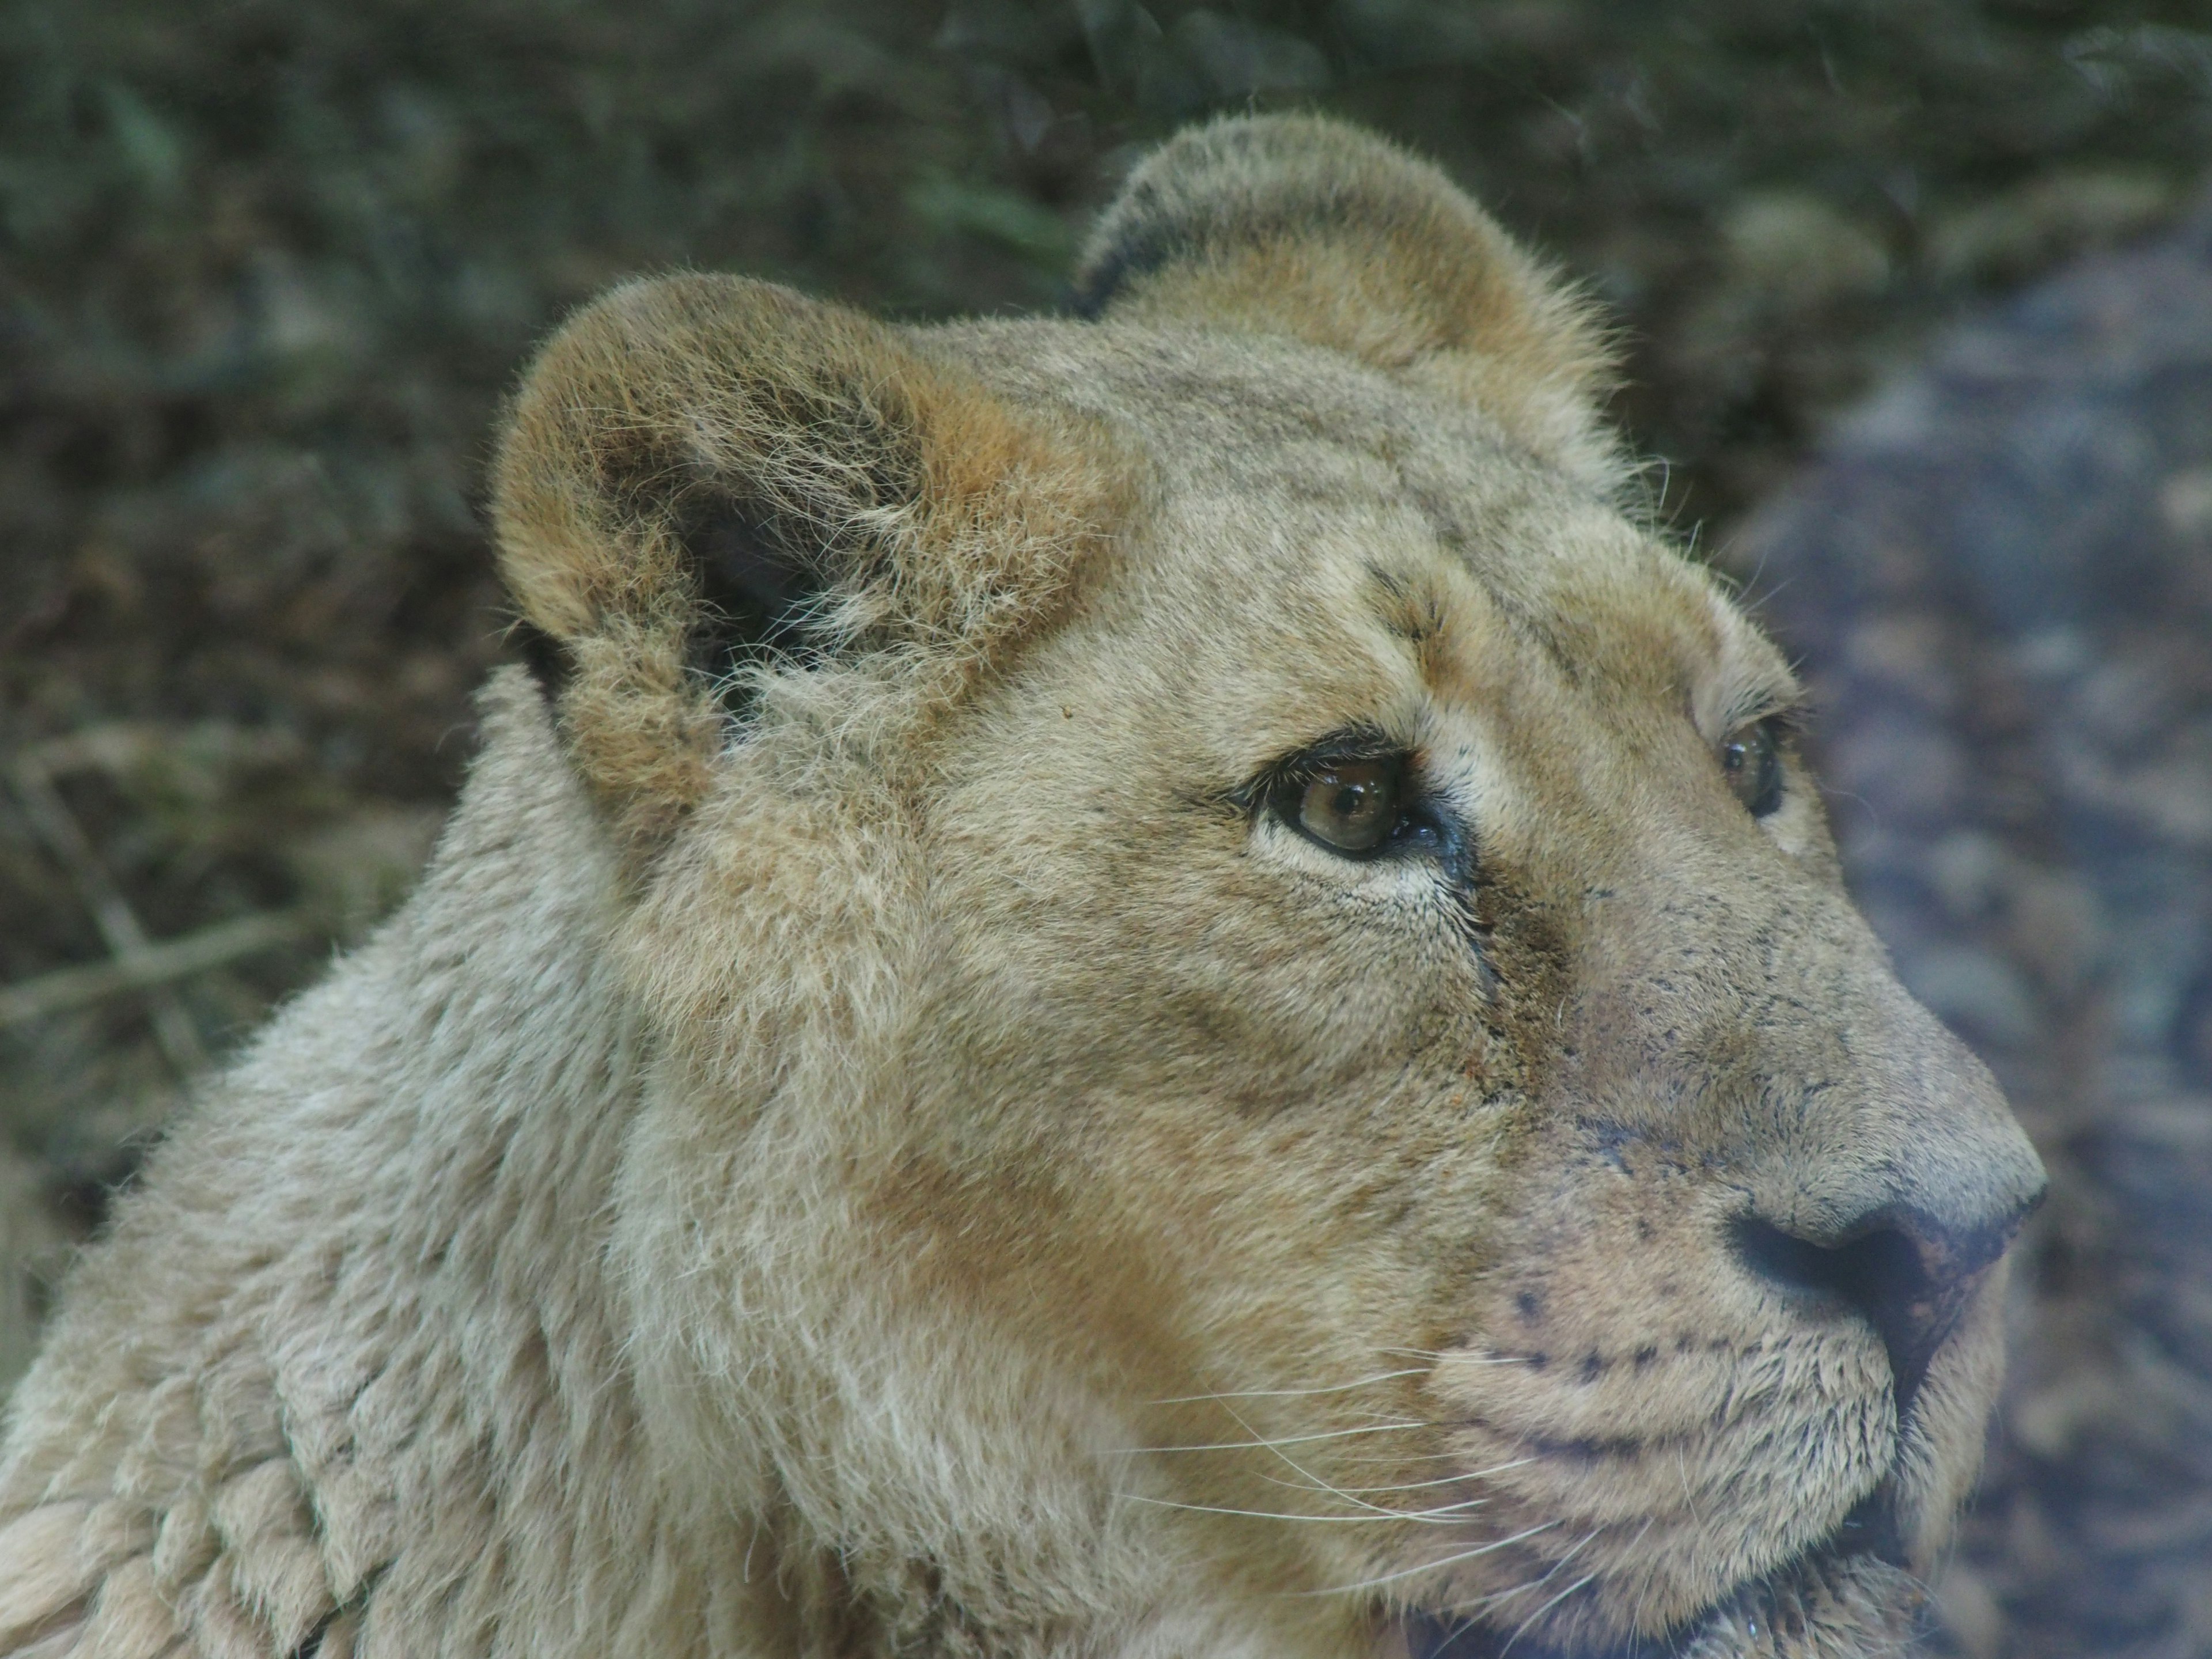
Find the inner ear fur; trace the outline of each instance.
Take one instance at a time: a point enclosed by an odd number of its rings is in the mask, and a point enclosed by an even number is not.
[[[1193,322],[1293,337],[1347,353],[1383,371],[1484,409],[1527,448],[1600,489],[1617,487],[1626,471],[1598,405],[1613,377],[1613,352],[1592,307],[1528,254],[1436,167],[1361,130],[1313,115],[1230,118],[1178,134],[1139,167],[1095,229],[1075,279],[1076,307],[1083,314]]]
[[[589,305],[562,327],[529,371],[510,410],[495,465],[494,514],[501,568],[554,693],[570,759],[634,848],[650,848],[698,802],[730,732],[726,692],[750,662],[813,663],[888,653],[908,677],[908,709],[920,718],[958,695],[1009,642],[1050,614],[1079,552],[1105,525],[1115,489],[1103,442],[1056,417],[1011,410],[958,368],[927,358],[881,324],[764,283],[690,274],[631,283]]]

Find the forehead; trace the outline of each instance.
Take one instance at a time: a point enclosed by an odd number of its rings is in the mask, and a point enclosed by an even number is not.
[[[1335,356],[1283,342],[1149,335],[1122,343],[1084,382],[1143,455],[1155,481],[1147,512],[1112,583],[1153,641],[1166,633],[1190,675],[1252,681],[1252,699],[1273,711],[1252,738],[1290,744],[1350,719],[1385,720],[1391,706],[1437,698],[1498,707],[1561,699],[1686,714],[1711,737],[1797,697],[1784,662],[1705,572],[1634,526],[1618,511],[1512,450],[1480,414],[1421,395]]]

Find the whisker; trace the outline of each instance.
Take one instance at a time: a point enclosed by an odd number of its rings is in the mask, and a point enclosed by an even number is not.
[[[1380,1462],[1448,1462],[1462,1456],[1462,1453],[1448,1449],[1430,1451],[1376,1452],[1372,1461]],[[1451,1430],[1461,1426],[1454,1423],[1424,1425],[1428,1427]]]
[[[1312,1474],[1280,1449],[1279,1444],[1271,1443],[1268,1447],[1276,1457],[1316,1489],[1358,1508],[1380,1515],[1394,1513],[1382,1506],[1372,1504],[1340,1492],[1328,1481]],[[1222,1409],[1249,1433],[1254,1431],[1250,1425],[1231,1407],[1224,1402]]]
[[[1562,1522],[1554,1520],[1481,1546],[1419,1565],[1401,1570],[1370,1579],[1328,1589],[1292,1593],[1301,1596],[1348,1594],[1448,1567],[1501,1549],[1562,1525]]]
[[[1533,1457],[1524,1457],[1474,1470],[1468,1471],[1429,1480],[1337,1489],[1347,1494],[1371,1495],[1378,1493],[1427,1489],[1480,1480],[1527,1465],[1535,1461]],[[1451,1454],[1422,1455],[1448,1455]]]
[[[1422,1522],[1429,1518],[1420,1514],[1405,1514],[1386,1510],[1372,1514],[1346,1516],[1332,1516],[1291,1512],[1260,1511],[1229,1506],[1206,1505],[1160,1498],[1134,1492],[1115,1492],[1113,1496],[1125,1501],[1181,1510],[1270,1520],[1325,1522],[1338,1525],[1398,1522]],[[1448,1524],[1431,1521],[1430,1524]]]
[[[1460,1515],[1477,1508],[1486,1507],[1491,1500],[1486,1497],[1464,1500],[1459,1503],[1403,1512],[1411,1519],[1433,1519]]]
[[[1478,1497],[1457,1503],[1410,1510],[1393,1510],[1387,1505],[1367,1505],[1381,1513],[1395,1514],[1408,1519],[1420,1520],[1452,1516],[1487,1505],[1491,1500],[1486,1497]],[[1388,1491],[1392,1488],[1345,1488],[1330,1486],[1326,1489],[1333,1495],[1351,1498],[1367,1492]],[[1262,1475],[1261,1480],[1285,1489],[1302,1492],[1316,1490],[1315,1486],[1304,1483],[1281,1480]],[[1417,1483],[1422,1486],[1438,1483]]]
[[[1520,1584],[1486,1595],[1474,1601],[1453,1603],[1444,1610],[1455,1613],[1494,1606],[1541,1587],[1559,1574],[1577,1554],[1600,1534],[1601,1528],[1594,1528],[1574,1546],[1556,1559],[1540,1574]],[[1539,1608],[1538,1617],[1545,1609]]]
[[[1166,1398],[1148,1402],[1155,1406],[1227,1401],[1235,1399],[1277,1398],[1328,1395],[1350,1391],[1384,1381],[1426,1374],[1426,1367],[1413,1367],[1383,1372],[1343,1384],[1310,1388],[1231,1391]]]
[[[1477,1358],[1469,1357],[1465,1350],[1439,1351],[1385,1347],[1374,1351],[1379,1353],[1437,1362],[1448,1358],[1467,1364],[1517,1364],[1528,1363],[1525,1357],[1507,1355]]]
[[[1642,1610],[1651,1587],[1650,1578],[1647,1576],[1639,1586],[1637,1600],[1629,1620],[1629,1627],[1632,1632],[1640,1625]],[[1649,1532],[1656,1516],[1648,1514],[1635,1539],[1623,1553],[1629,1557],[1633,1557],[1638,1547]]]
[[[1431,1480],[1392,1483],[1362,1488],[1341,1488],[1289,1456],[1284,1447],[1342,1439],[1375,1433],[1409,1431],[1438,1425],[1424,1422],[1393,1422],[1273,1438],[1262,1435],[1228,1402],[1232,1395],[1190,1396],[1218,1405],[1252,1437],[1245,1442],[1201,1443],[1189,1445],[1116,1449],[1124,1455],[1173,1451],[1216,1451],[1259,1449],[1269,1452],[1298,1478],[1292,1482],[1263,1475],[1259,1478],[1288,1490],[1315,1492],[1330,1498],[1364,1513],[1351,1516],[1261,1511],[1224,1506],[1202,1505],[1124,1493],[1134,1501],[1200,1512],[1297,1521],[1358,1520],[1435,1525],[1459,1525],[1459,1517],[1487,1504],[1486,1496],[1407,1511],[1367,1500],[1370,1495],[1462,1485],[1533,1462],[1526,1457],[1474,1471],[1460,1471]],[[1415,1454],[1417,1460],[1448,1456],[1449,1453]],[[1334,1389],[1312,1392],[1341,1392]],[[1275,1391],[1252,1391],[1256,1395]]]
[[[1503,1659],[1522,1636],[1553,1607],[1594,1580],[1599,1575],[1595,1570],[1561,1590],[1547,1601],[1519,1626],[1499,1650],[1499,1659]]]
[[[1435,1426],[1424,1422],[1381,1424],[1271,1439],[1261,1438],[1241,1442],[1110,1449],[1113,1455],[1138,1455],[1177,1452],[1269,1449],[1280,1446],[1331,1440],[1376,1433],[1413,1431]]]
[[[1544,1573],[1518,1584],[1468,1601],[1455,1602],[1441,1610],[1449,1613],[1467,1615],[1456,1628],[1455,1634],[1474,1627],[1479,1621],[1474,1615],[1478,1610],[1492,1607],[1539,1588],[1552,1576],[1553,1569],[1547,1569]]]

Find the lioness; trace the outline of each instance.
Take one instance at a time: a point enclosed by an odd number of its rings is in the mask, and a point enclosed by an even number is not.
[[[910,1655],[1385,1659],[1455,1633],[1455,1653],[1857,1656],[1894,1650],[1975,1468],[1999,1367],[2000,1259],[2043,1175],[1983,1069],[1900,989],[1840,889],[1815,790],[1792,753],[1790,672],[1711,578],[1623,514],[1626,468],[1595,408],[1607,354],[1588,313],[1434,170],[1356,131],[1304,118],[1235,119],[1183,135],[1143,165],[1099,228],[1077,288],[1080,316],[896,330],[757,282],[685,276],[622,288],[568,323],[526,377],[497,463],[497,542],[538,663],[492,680],[474,775],[416,898],[210,1090],[74,1276],[44,1356],[16,1399],[0,1482],[0,1652],[10,1655]]]

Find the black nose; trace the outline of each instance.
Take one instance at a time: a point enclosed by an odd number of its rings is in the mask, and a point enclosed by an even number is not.
[[[1753,1273],[1796,1295],[1846,1307],[1867,1317],[1886,1346],[1893,1373],[1899,1423],[1905,1419],[1931,1360],[1962,1316],[1982,1273],[2002,1254],[2042,1195],[2036,1195],[1997,1219],[1969,1229],[1947,1225],[1919,1210],[1894,1203],[1864,1214],[1829,1238],[1805,1237],[1754,1213],[1736,1222],[1735,1246]]]

